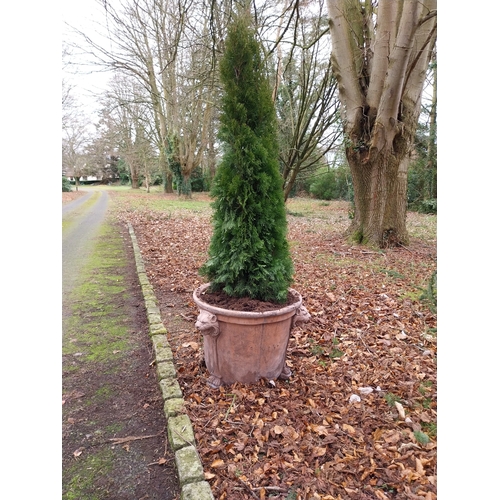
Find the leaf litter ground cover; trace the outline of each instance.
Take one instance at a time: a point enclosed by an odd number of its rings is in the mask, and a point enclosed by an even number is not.
[[[436,366],[436,313],[428,288],[436,268],[436,216],[408,213],[409,246],[379,251],[346,243],[343,234],[349,223],[349,203],[299,199],[287,201],[290,243],[295,267],[294,285],[312,316],[310,322],[292,331],[286,360],[294,375],[288,380],[264,381],[250,387],[238,383],[214,391],[205,384],[208,374],[202,356],[203,338],[194,326],[198,311],[192,299],[192,291],[203,282],[197,271],[206,259],[211,232],[209,197],[196,193],[191,201],[173,195],[113,192],[112,197],[118,218],[133,225],[150,279],[159,300],[163,320],[168,331],[188,414],[192,420],[205,474],[217,499],[348,499],[436,499],[437,409]]]

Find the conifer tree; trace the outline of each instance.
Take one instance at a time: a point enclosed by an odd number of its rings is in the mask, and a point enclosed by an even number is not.
[[[224,87],[221,122],[219,136],[223,145],[223,156],[215,177],[212,192],[214,199],[213,234],[209,250],[209,258],[199,271],[211,281],[211,291],[223,291],[234,297],[246,297],[280,303],[285,302],[292,279],[293,267],[286,237],[287,228],[285,204],[279,167],[279,150],[277,136],[276,117],[270,84],[267,78],[259,44],[252,29],[250,16],[239,14],[230,26],[220,67],[221,80]]]

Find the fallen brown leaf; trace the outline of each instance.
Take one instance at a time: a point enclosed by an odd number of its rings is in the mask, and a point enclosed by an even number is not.
[[[294,375],[286,381],[277,379],[273,388],[266,380],[250,386],[238,384],[212,391],[206,384],[208,374],[200,356],[203,339],[188,318],[196,318],[198,311],[192,300],[192,292],[202,281],[197,271],[206,259],[211,233],[211,208],[190,210],[190,201],[183,202],[182,216],[173,209],[169,215],[147,207],[150,199],[162,205],[179,202],[175,195],[134,193],[129,196],[142,201],[128,211],[124,197],[118,192],[111,195],[123,205],[119,217],[132,224],[145,260],[148,275],[161,305],[162,318],[169,333],[175,363],[182,368],[179,377],[204,467],[210,470],[209,477],[214,495],[218,500],[239,500],[255,498],[245,485],[249,484],[258,498],[261,490],[274,486],[290,491],[291,485],[300,499],[356,498],[361,492],[372,499],[390,496],[376,485],[389,484],[394,498],[425,498],[434,500],[437,481],[436,477],[418,474],[417,457],[425,472],[431,473],[436,455],[435,436],[425,448],[416,442],[411,427],[394,417],[395,409],[388,406],[386,397],[391,395],[401,400],[415,425],[436,423],[437,398],[436,381],[436,335],[422,338],[421,333],[435,331],[437,317],[415,295],[416,288],[425,289],[429,277],[436,267],[436,241],[412,236],[408,248],[386,249],[382,252],[369,251],[344,240],[343,233],[350,223],[348,216],[349,203],[333,201],[323,205],[317,200],[290,199],[287,203],[291,212],[303,212],[305,217],[289,216],[288,234],[295,264],[294,288],[299,291],[312,317],[309,323],[292,329],[286,360]],[[409,231],[418,226],[420,230],[432,217],[408,212]],[[361,395],[361,401],[348,404],[351,394]],[[207,195],[195,193],[193,199],[208,201]],[[210,468],[213,462],[222,466]]]

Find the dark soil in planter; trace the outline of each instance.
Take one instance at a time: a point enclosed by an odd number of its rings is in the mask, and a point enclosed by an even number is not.
[[[288,294],[287,301],[283,303],[278,303],[266,301],[262,301],[245,297],[238,298],[229,296],[224,291],[220,291],[216,292],[205,292],[197,296],[207,303],[213,306],[225,309],[252,312],[263,312],[277,310],[286,306],[291,305],[297,302],[297,297],[290,292]]]

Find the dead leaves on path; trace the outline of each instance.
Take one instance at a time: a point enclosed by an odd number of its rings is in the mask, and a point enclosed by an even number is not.
[[[289,217],[289,238],[296,272],[294,286],[301,294],[312,317],[309,323],[292,331],[286,361],[293,374],[288,381],[261,381],[252,387],[237,384],[214,391],[206,386],[207,373],[202,360],[203,340],[190,320],[199,314],[191,298],[192,290],[201,283],[197,270],[205,260],[211,232],[209,212],[183,212],[182,216],[166,215],[147,209],[131,210],[122,204],[118,216],[133,225],[150,280],[161,305],[162,318],[167,328],[188,413],[192,421],[206,476],[217,499],[287,498],[304,499],[383,499],[402,498],[431,500],[436,498],[436,423],[437,419],[436,354],[436,316],[418,298],[436,267],[435,242],[415,241],[408,247],[378,252],[347,245],[341,236],[348,223],[346,206],[332,204],[322,209],[321,217]]]

